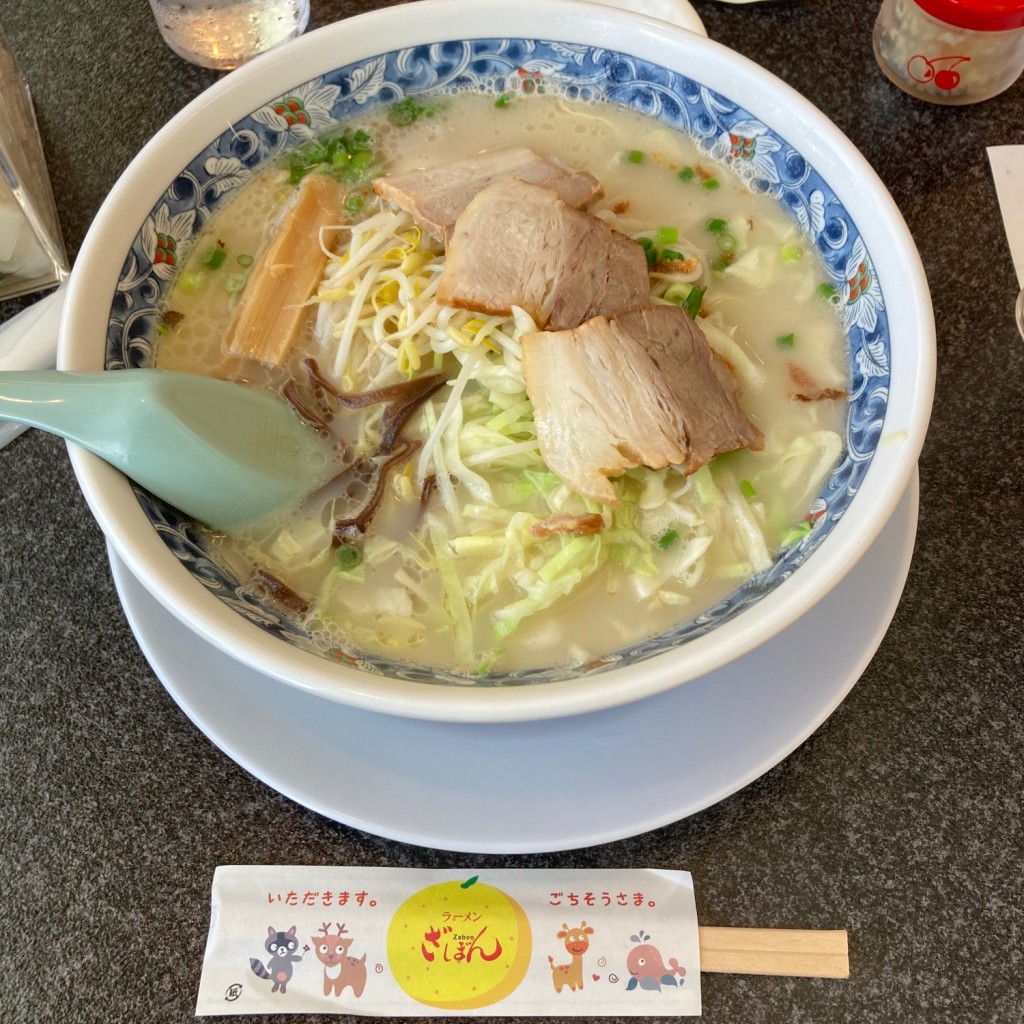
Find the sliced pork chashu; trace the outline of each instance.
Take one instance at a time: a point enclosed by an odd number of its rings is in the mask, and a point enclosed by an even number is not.
[[[611,321],[598,316],[576,329],[526,334],[521,339],[527,393],[533,403],[540,450],[546,464],[578,494],[609,504],[618,503],[609,478],[639,464],[659,467],[683,462],[687,455],[684,424],[662,375],[637,341],[621,337]]]
[[[623,308],[648,302],[650,289],[645,252],[638,243],[609,227],[603,220],[569,206],[553,190],[512,178],[503,178],[481,191],[460,215],[447,247],[445,269],[437,292],[440,303],[494,315],[510,315],[513,306],[523,307],[539,326],[557,330],[572,328],[597,315],[610,315]]]
[[[514,147],[482,153],[463,160],[377,179],[373,188],[383,198],[412,214],[418,224],[447,245],[457,219],[468,204],[479,192],[496,181],[510,176],[552,189],[570,206],[582,209],[603,194],[600,182],[587,172],[575,171],[553,158],[542,156],[527,147]]]
[[[743,448],[762,450],[764,440],[762,432],[749,420],[739,404],[739,389],[731,370],[710,346],[698,323],[677,306],[657,305],[624,311],[615,318],[620,332],[638,340],[664,377],[683,414],[685,425],[688,454],[683,466],[687,473],[695,472],[717,455]]]
[[[761,449],[764,437],[742,412],[730,371],[712,351],[698,326],[678,306],[662,305],[626,310],[610,318],[595,317],[575,329],[531,333],[522,337],[523,367],[528,395],[533,403],[541,452],[548,466],[580,495],[613,505],[618,500],[608,478],[640,465],[656,468],[677,464],[692,473],[716,454],[744,447]]]

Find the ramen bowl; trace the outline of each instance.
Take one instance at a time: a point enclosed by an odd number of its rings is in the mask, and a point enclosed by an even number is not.
[[[259,672],[314,695],[386,714],[462,722],[531,720],[578,714],[623,704],[684,684],[758,647],[811,609],[856,563],[886,524],[912,477],[930,416],[934,371],[934,328],[927,286],[915,246],[889,194],[854,146],[808,101],[752,62],[701,36],[646,17],[608,8],[596,19],[591,5],[570,0],[429,0],[356,17],[311,33],[229,74],[167,124],[130,165],[95,218],[73,273],[60,342],[59,365],[64,370],[120,370],[151,364],[161,300],[174,276],[172,254],[183,254],[203,223],[260,167],[351,114],[410,96],[449,90],[524,90],[544,85],[572,97],[600,99],[641,111],[691,135],[701,150],[739,166],[752,188],[774,195],[822,255],[849,340],[849,384],[840,461],[813,502],[803,537],[712,608],[657,636],[578,664],[473,677],[350,649],[321,650],[278,608],[255,597],[207,553],[196,525],[85,451],[72,449],[73,465],[86,499],[117,554],[149,591],[197,636]]]

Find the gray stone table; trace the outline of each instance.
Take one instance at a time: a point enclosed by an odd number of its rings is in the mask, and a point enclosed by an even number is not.
[[[280,796],[221,753],[178,709],[143,658],[116,598],[102,536],[78,491],[63,442],[31,430],[0,453],[0,885],[4,939],[0,946],[0,1016],[6,1023],[186,1021],[191,1019],[208,922],[210,880],[217,863],[455,866],[659,867],[693,871],[701,920],[713,924],[850,929],[852,976],[847,982],[705,975],[703,1019],[712,1024],[889,1024],[1017,1024],[1024,1019],[1021,792],[1024,787],[1024,630],[1022,626],[1024,347],[1010,316],[1016,285],[985,154],[987,144],[1024,143],[1024,82],[980,107],[942,109],[912,100],[888,84],[873,62],[870,38],[876,3],[800,0],[738,6],[694,0],[711,36],[769,68],[824,110],[863,152],[891,191],[917,242],[932,288],[938,329],[938,378],[934,417],[920,464],[921,512],[914,563],[891,629],[857,686],[820,730],[773,770],[718,805],[648,835],[564,854],[474,857],[402,845],[332,822]],[[0,19],[32,88],[65,239],[73,259],[99,205],[130,158],[166,120],[219,76],[183,63],[164,47],[144,0],[2,0]],[[324,24],[374,6],[345,0],[313,0],[314,24]],[[0,304],[3,320],[25,303]]]

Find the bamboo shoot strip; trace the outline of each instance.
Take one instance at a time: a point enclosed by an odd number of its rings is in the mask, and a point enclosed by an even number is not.
[[[702,972],[808,977],[849,978],[848,940],[846,930],[820,931],[784,929],[702,927],[698,928]]]
[[[338,184],[323,175],[311,174],[302,181],[296,197],[281,226],[255,265],[227,330],[225,344],[228,353],[277,366],[283,365],[294,342],[307,312],[305,304],[317,288],[328,258],[321,246],[321,229],[323,245],[330,249],[339,230],[341,196]]]

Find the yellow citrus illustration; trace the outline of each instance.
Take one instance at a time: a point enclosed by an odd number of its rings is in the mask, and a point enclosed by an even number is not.
[[[531,931],[528,919],[518,903],[500,890],[475,878],[432,884],[409,897],[396,911],[390,923],[387,938],[387,956],[394,978],[407,994],[420,1003],[443,1009],[473,1009],[493,1004],[516,990],[526,973],[532,953]]]

